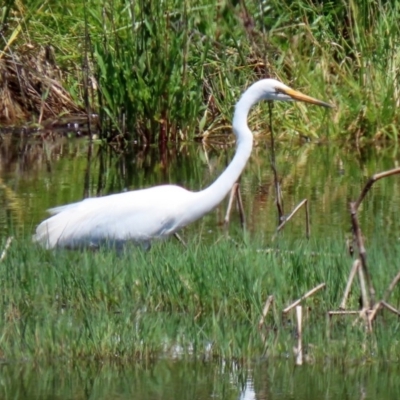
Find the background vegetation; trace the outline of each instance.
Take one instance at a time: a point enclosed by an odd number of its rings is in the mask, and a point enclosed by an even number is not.
[[[161,144],[204,138],[215,140],[229,132],[233,105],[244,88],[258,78],[273,76],[311,95],[334,103],[336,108],[329,112],[300,104],[294,107],[276,104],[274,118],[280,143],[288,139],[349,142],[359,149],[372,141],[398,141],[396,113],[399,101],[399,6],[397,2],[281,1],[185,1],[97,1],[76,2],[7,0],[0,12],[1,118],[9,109],[5,98],[19,106],[26,105],[30,120],[42,122],[47,105],[55,104],[57,98],[68,99],[48,113],[54,117],[72,113],[99,113],[99,132],[103,139]],[[322,281],[329,289],[308,300],[304,339],[310,359],[338,356],[344,358],[397,360],[399,352],[398,320],[391,315],[379,315],[376,329],[368,337],[363,326],[337,319],[327,335],[325,313],[337,307],[347,278],[350,260],[345,254],[342,238],[317,235],[318,240],[307,243],[286,235],[274,253],[260,253],[266,234],[255,233],[249,240],[240,233],[235,236],[236,244],[226,239],[212,246],[202,238],[191,240],[188,251],[171,241],[156,244],[152,252],[129,251],[119,256],[111,252],[89,253],[45,252],[18,236],[0,263],[2,294],[0,305],[0,355],[5,359],[66,358],[127,359],[164,354],[199,354],[212,357],[238,357],[258,355],[289,356],[295,339],[293,317],[281,319],[280,309]],[[214,178],[216,169],[199,146],[194,157],[177,147],[160,152],[159,164],[145,152],[113,159],[110,148],[93,158],[91,145],[56,144],[50,140],[33,147],[23,141],[17,153],[3,141],[0,153],[4,175],[21,167],[29,169],[26,182],[17,174],[4,185],[2,201],[13,206],[0,213],[1,221],[21,223],[29,233],[47,206],[125,189],[169,181],[178,182],[195,191]],[[366,146],[348,165],[342,151],[325,148],[311,156],[306,145],[295,154],[292,148],[281,152],[277,160],[284,170],[283,189],[293,194],[291,207],[303,196],[300,180],[311,193],[311,200],[320,200],[324,227],[345,224],[342,210],[359,190],[361,180],[377,171]],[[371,202],[366,203],[362,222],[370,218],[368,248],[375,285],[381,295],[395,273],[398,249],[397,186],[388,181],[382,184]],[[266,157],[256,150],[247,176],[243,174],[243,187],[257,188],[257,194],[248,190],[254,226],[273,208],[272,183],[263,174]],[[253,130],[260,137],[266,129],[266,105],[260,105],[249,119]],[[265,299],[273,293],[276,307],[268,316],[263,338],[257,326]],[[350,308],[359,309],[359,287],[351,293]],[[348,191],[337,176],[348,172],[352,180]],[[34,221],[25,222],[23,209],[35,208]],[[384,156],[390,168],[398,154],[394,152]],[[399,308],[399,291],[393,293],[390,303]],[[55,79],[62,81],[67,91],[59,95]],[[36,95],[34,103],[21,100],[33,90]],[[318,165],[326,164],[329,170],[324,177]],[[191,168],[197,156],[202,158],[198,168]],[[4,249],[7,233],[1,236],[0,249]],[[171,179],[172,167],[181,174]],[[327,191],[327,180],[337,181]],[[296,222],[297,233],[303,230],[302,223]],[[151,181],[147,169],[158,175]],[[31,194],[40,192],[41,200]]]
[[[337,106],[327,119],[322,110],[312,110],[312,118],[305,117],[305,106],[297,106],[302,115],[279,106],[275,116],[281,130],[296,134],[306,133],[312,137],[335,137],[359,145],[366,139],[384,139],[397,140],[397,118],[395,112],[399,104],[399,39],[398,18],[400,5],[394,1],[355,2],[305,0],[287,1],[216,1],[204,0],[196,2],[171,0],[160,2],[145,0],[104,1],[90,0],[81,3],[31,0],[23,3],[16,0],[8,0],[2,10],[0,19],[3,48],[2,58],[31,47],[52,46],[58,64],[64,72],[63,79],[65,86],[78,104],[88,111],[99,112],[102,135],[109,137],[122,132],[126,137],[144,142],[189,139],[225,128],[230,121],[233,105],[244,88],[258,78],[273,76],[310,94],[333,102]],[[257,113],[252,124],[256,130],[261,119]]]

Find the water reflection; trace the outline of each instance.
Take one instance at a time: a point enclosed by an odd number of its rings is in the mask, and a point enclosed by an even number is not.
[[[127,364],[89,363],[66,363],[62,360],[54,360],[54,363],[47,365],[24,363],[1,365],[0,397],[4,399],[27,400],[52,398],[65,399],[123,399],[203,400],[213,398],[221,399],[260,400],[306,400],[333,399],[388,400],[400,398],[399,365],[329,365],[307,365],[297,369],[290,361],[282,362],[264,362],[249,366],[232,363],[204,362],[197,360],[160,360],[152,362],[131,362]]]
[[[4,237],[15,231],[31,233],[35,225],[46,216],[45,209],[79,200],[85,197],[102,195],[167,183],[174,183],[192,190],[200,190],[212,182],[230,162],[234,149],[194,144],[170,147],[162,150],[157,147],[138,148],[133,145],[125,153],[95,144],[90,147],[86,140],[71,140],[64,138],[44,141],[40,139],[14,140],[9,138],[0,145],[0,236]],[[302,199],[306,198],[310,201],[311,219],[311,235],[330,237],[343,237],[349,229],[348,202],[356,198],[368,177],[378,171],[392,168],[397,164],[398,154],[392,149],[371,149],[361,154],[354,154],[333,146],[299,145],[295,144],[277,149],[277,162],[284,200],[285,213],[289,213]],[[241,187],[249,231],[261,233],[269,242],[277,225],[277,214],[274,188],[268,153],[264,144],[259,144],[254,150],[250,161],[241,178]],[[398,232],[400,223],[398,212],[400,205],[400,180],[395,176],[378,183],[368,195],[360,216],[364,233],[369,236],[379,232]],[[200,232],[213,238],[220,235],[227,204],[226,201],[212,213],[183,232],[189,236]],[[305,228],[304,213],[300,212],[284,230],[295,237],[304,237]],[[238,213],[232,216],[233,230],[239,226]]]

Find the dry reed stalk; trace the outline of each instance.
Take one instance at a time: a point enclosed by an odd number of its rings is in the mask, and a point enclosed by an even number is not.
[[[355,276],[360,266],[360,262],[359,259],[358,259],[353,262],[353,264],[346,286],[342,301],[339,307],[340,310],[345,310],[346,306],[347,299],[349,295],[352,284]]]
[[[391,176],[396,174],[400,174],[400,168],[398,167],[390,170],[375,174],[368,180],[363,189],[357,201],[350,203],[350,209],[352,225],[353,235],[358,248],[359,255],[362,267],[368,287],[369,303],[368,305],[364,304],[364,308],[366,306],[370,309],[374,307],[375,297],[375,290],[373,286],[371,277],[367,266],[366,251],[362,235],[361,229],[358,222],[357,213],[359,206],[374,183],[383,178]],[[377,313],[375,311],[374,315]]]
[[[396,315],[400,317],[400,311],[398,310],[394,307],[389,304],[385,301],[382,300],[381,302],[382,306],[386,308],[390,311]]]
[[[6,256],[8,248],[10,247],[12,240],[13,242],[14,237],[11,236],[7,238],[5,246],[0,256],[0,262],[4,260]]]
[[[368,180],[358,199],[355,203],[355,208],[357,211],[359,207],[364,198],[374,183],[383,178],[397,174],[400,174],[400,167],[389,170],[375,174]]]
[[[269,124],[271,136],[271,143],[270,162],[273,173],[274,179],[274,184],[276,195],[276,204],[278,211],[278,225],[284,220],[284,213],[282,195],[279,182],[276,164],[275,149],[275,145],[273,129],[272,122],[272,116],[273,102],[269,100],[268,104],[269,108]]]
[[[186,248],[187,248],[187,244],[186,243],[182,238],[176,231],[174,234],[174,237]]]
[[[296,365],[302,365],[303,363],[302,342],[302,306],[296,306],[296,311],[297,331],[297,347],[295,348],[296,356]]]
[[[227,209],[224,221],[224,226],[227,227],[229,226],[230,219],[230,215],[232,210],[233,202],[237,192],[237,189],[239,185],[240,184],[236,182],[232,187],[230,195]]]
[[[362,267],[357,269],[360,285],[361,293],[362,305],[362,309],[370,309],[370,300],[368,296],[368,292],[366,287],[364,271]]]
[[[284,309],[282,313],[285,314],[287,314],[290,310],[299,305],[302,301],[316,293],[318,291],[325,287],[326,285],[325,283],[321,283],[309,291],[304,295],[290,305]]]
[[[400,272],[399,272],[392,281],[388,287],[388,288],[385,293],[383,299],[385,301],[387,301],[390,295],[394,289],[394,288],[400,280]]]
[[[309,212],[308,207],[308,200],[304,198],[294,209],[280,224],[277,228],[272,240],[274,240],[279,232],[283,229],[287,222],[289,222],[292,218],[299,210],[304,204],[305,206],[306,218],[306,237],[309,238],[310,236]]]
[[[359,315],[360,311],[350,310],[348,311],[344,310],[341,310],[337,311],[328,311],[328,315],[330,316],[341,315]]]
[[[261,317],[259,321],[258,328],[259,329],[261,330],[262,326],[264,325],[265,319],[267,315],[271,305],[273,303],[274,297],[273,295],[269,295],[267,299],[263,309]]]
[[[237,205],[239,212],[240,220],[242,229],[245,229],[246,225],[245,215],[244,211],[243,202],[240,190],[240,184],[238,184],[236,190],[236,195]]]
[[[375,319],[376,315],[379,310],[383,306],[387,308],[391,311],[395,313],[396,315],[400,315],[400,311],[399,311],[395,308],[389,304],[388,305],[387,301],[395,287],[400,280],[400,271],[394,278],[388,287],[381,301],[377,303],[371,311],[369,315],[369,319],[371,323],[374,319]]]
[[[354,235],[358,250],[361,263],[361,269],[362,269],[366,279],[369,293],[369,301],[371,302],[366,305],[369,308],[373,307],[375,300],[375,290],[373,286],[371,277],[369,273],[367,265],[366,252],[365,248],[362,234],[361,229],[358,222],[356,202],[351,202],[350,205],[351,218],[353,234]]]

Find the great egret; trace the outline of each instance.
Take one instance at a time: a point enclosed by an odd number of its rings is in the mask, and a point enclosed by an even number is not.
[[[79,202],[54,208],[48,211],[54,215],[41,223],[37,228],[33,240],[40,243],[47,248],[63,247],[72,248],[86,246],[97,246],[103,243],[112,243],[120,246],[127,241],[141,242],[148,245],[152,239],[165,237],[176,232],[181,228],[202,217],[218,205],[227,195],[243,170],[251,154],[253,143],[253,136],[247,124],[247,117],[251,107],[261,100],[302,101],[325,107],[333,107],[329,104],[296,91],[274,79],[263,79],[253,84],[245,91],[236,105],[233,120],[233,130],[237,140],[236,152],[230,164],[214,183],[205,189],[198,192],[192,192],[176,185],[165,185],[95,198],[88,198]]]

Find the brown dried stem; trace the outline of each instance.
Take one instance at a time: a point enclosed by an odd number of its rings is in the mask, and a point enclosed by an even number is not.
[[[4,260],[6,256],[8,248],[10,247],[12,240],[13,242],[14,237],[11,236],[7,238],[5,246],[0,256],[0,262]]]
[[[259,321],[258,328],[261,329],[264,324],[266,316],[267,316],[269,309],[274,299],[273,295],[269,295],[267,299],[262,312],[262,315]]]
[[[350,273],[345,290],[342,301],[339,307],[340,310],[345,310],[346,306],[347,299],[349,295],[351,287],[352,284],[355,276],[360,266],[360,260],[358,259],[353,262],[353,264],[352,268],[350,272]]]
[[[398,315],[400,315],[400,311],[399,311],[387,303],[387,301],[395,287],[400,280],[400,271],[394,278],[388,287],[384,295],[382,300],[376,304],[369,314],[369,318],[370,324],[375,318],[377,313],[382,306],[386,307],[387,308],[391,311]]]
[[[273,103],[268,101],[269,111],[269,121],[271,137],[271,150],[270,155],[271,153],[270,160],[271,166],[273,173],[274,179],[274,183],[276,194],[276,204],[278,211],[278,225],[282,222],[284,217],[284,213],[282,195],[280,187],[276,165],[275,150],[275,146],[273,130],[272,121],[272,113]]]
[[[229,225],[230,219],[230,215],[232,211],[233,203],[235,197],[236,197],[236,201],[239,212],[241,226],[244,230],[246,223],[244,210],[243,203],[240,191],[240,185],[237,181],[232,187],[230,195],[227,209],[224,221],[224,225],[226,229]]]
[[[383,297],[383,300],[386,302],[397,284],[400,280],[400,271],[395,277],[390,284]]]
[[[397,174],[400,174],[400,167],[399,167],[391,170],[390,170],[375,174],[369,179],[361,193],[358,199],[355,203],[355,210],[357,211],[361,203],[368,192],[374,183],[379,180],[383,178]]]
[[[330,316],[339,315],[359,315],[360,312],[358,311],[353,310],[349,311],[344,310],[340,310],[338,311],[328,311],[328,315]]]
[[[395,308],[386,302],[382,300],[381,302],[382,306],[386,308],[390,311],[396,315],[400,317],[400,311]]]
[[[302,301],[316,293],[318,291],[325,287],[327,285],[324,283],[322,283],[312,289],[300,298],[287,307],[283,310],[283,314],[285,314],[289,312],[292,309],[301,303]]]
[[[309,219],[308,204],[308,200],[304,198],[294,209],[281,223],[277,228],[272,240],[274,240],[276,236],[283,228],[292,218],[299,210],[303,205],[305,205],[306,219],[306,235],[308,239],[310,235]]]
[[[297,342],[297,346],[295,350],[296,352],[296,365],[302,365],[303,361],[302,344],[302,306],[296,306],[296,310],[297,330],[297,337],[298,341]]]
[[[359,206],[374,183],[383,178],[397,174],[400,174],[400,168],[395,168],[390,170],[375,174],[370,178],[364,187],[359,197],[356,202],[351,202],[350,207],[352,226],[353,233],[358,249],[361,262],[362,269],[365,275],[365,280],[366,278],[369,294],[369,304],[364,303],[364,307],[370,309],[374,307],[375,297],[375,290],[373,286],[372,281],[367,265],[366,252],[362,235],[360,226],[358,222],[357,213]],[[375,312],[373,315],[377,314]]]
[[[230,195],[227,209],[224,221],[225,228],[226,227],[229,225],[230,220],[230,216],[233,204],[234,199],[236,194],[237,188],[240,185],[236,182],[232,187]]]
[[[374,304],[375,300],[375,290],[373,286],[371,277],[369,273],[367,265],[366,252],[362,235],[361,229],[358,222],[357,213],[357,203],[351,201],[350,208],[352,225],[353,233],[358,249],[360,259],[362,268],[366,279],[369,293],[369,298],[370,304],[363,304],[368,308],[372,308]]]
[[[244,210],[242,198],[240,190],[240,184],[238,184],[236,190],[236,195],[237,205],[239,212],[240,220],[242,229],[245,229],[246,225],[245,215]]]

